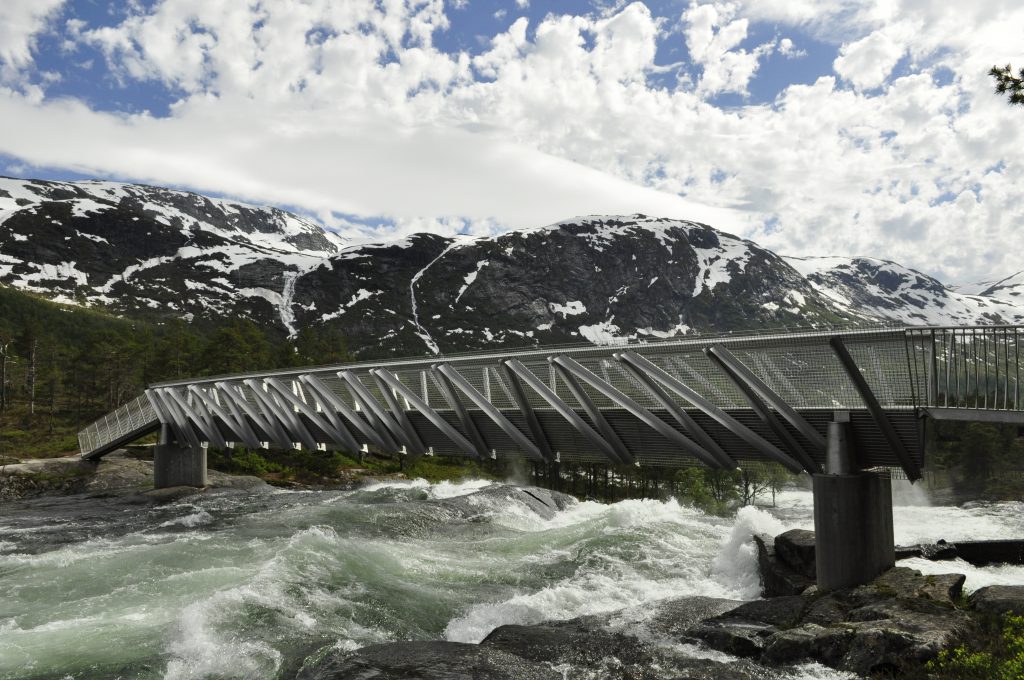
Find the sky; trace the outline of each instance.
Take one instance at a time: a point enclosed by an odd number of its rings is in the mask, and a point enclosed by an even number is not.
[[[704,222],[787,255],[859,255],[894,260],[955,284],[999,279],[1024,269],[1021,233],[1024,222],[1023,106],[1011,107],[994,92],[988,68],[1010,62],[1024,67],[1024,3],[1014,0],[973,0],[967,4],[926,0],[646,0],[117,0],[1,0],[0,5],[0,175],[53,179],[101,178],[161,185],[294,210],[355,238],[393,238],[419,231],[481,235],[544,225],[579,215],[639,213]]]

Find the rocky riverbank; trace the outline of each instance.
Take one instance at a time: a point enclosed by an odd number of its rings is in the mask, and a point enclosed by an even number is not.
[[[368,646],[355,651],[328,650],[298,674],[299,680],[333,680],[356,677],[366,680],[398,680],[485,677],[500,680],[567,680],[599,678],[610,680],[705,679],[745,680],[775,677],[778,670],[794,670],[812,662],[864,677],[887,677],[919,673],[942,651],[972,640],[994,617],[1010,611],[1024,611],[1024,587],[1004,586],[982,588],[966,598],[962,590],[965,578],[962,574],[925,575],[904,567],[893,568],[868,585],[822,594],[814,584],[814,533],[793,530],[777,537],[757,537],[765,599],[748,602],[698,597],[664,601],[644,611],[626,612],[530,625],[507,625],[496,628],[478,645],[441,641],[399,642]],[[907,549],[915,554],[944,551],[917,546]]]
[[[80,494],[138,496],[138,500],[155,502],[177,498],[194,493],[201,493],[202,489],[188,487],[153,490],[153,464],[151,460],[132,456],[122,450],[109,454],[97,462],[85,461],[76,456],[21,461],[0,466],[0,503],[10,502],[43,496],[54,496]],[[261,479],[249,476],[227,474],[212,470],[208,471],[209,489],[251,489],[266,484]]]

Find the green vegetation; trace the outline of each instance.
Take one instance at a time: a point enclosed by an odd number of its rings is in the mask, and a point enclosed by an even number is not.
[[[689,503],[709,514],[726,515],[735,511],[737,507],[756,504],[758,498],[770,493],[773,506],[776,492],[795,477],[778,464],[748,464],[738,470],[720,470],[708,468],[681,468],[674,473],[675,493],[678,500]]]
[[[127,320],[99,310],[58,304],[28,293],[0,286],[0,456],[43,457],[67,454],[77,449],[77,431],[141,392],[147,384],[176,378],[345,361],[348,357],[345,341],[335,330],[305,329],[291,340],[275,329],[265,329],[250,321],[232,318],[220,324],[191,325],[179,320]]]
[[[983,632],[971,646],[961,646],[948,650],[943,650],[936,659],[927,664],[928,677],[942,680],[947,678],[961,680],[1017,680],[1024,677],[1024,617],[1008,614],[1000,619],[988,622]]]
[[[993,500],[1018,500],[1024,496],[1024,441],[1017,426],[1004,424],[937,422],[929,433],[928,463],[934,467],[948,471],[954,491],[959,497]]]
[[[1020,69],[1019,75],[1015,75],[1012,67],[1009,63],[1002,67],[994,66],[990,69],[989,74],[995,81],[995,92],[1001,95],[1006,93],[1008,101],[1011,105],[1024,105],[1024,68]]]

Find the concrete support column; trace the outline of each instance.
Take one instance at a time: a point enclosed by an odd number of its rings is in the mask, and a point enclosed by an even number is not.
[[[159,442],[154,449],[154,487],[158,489],[177,486],[187,486],[202,487],[207,485],[207,450],[205,445],[198,450],[188,446],[183,446],[174,441],[168,425],[163,423]]]
[[[813,476],[813,488],[817,585],[825,591],[868,583],[895,565],[891,485],[889,477],[857,471],[849,437],[849,423],[833,422],[829,428],[826,474]]]

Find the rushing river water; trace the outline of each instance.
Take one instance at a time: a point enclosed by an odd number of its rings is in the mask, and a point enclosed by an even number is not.
[[[327,648],[353,649],[378,642],[413,638],[478,642],[496,626],[623,610],[642,618],[646,603],[691,594],[741,599],[758,597],[758,579],[750,533],[812,527],[810,494],[799,490],[780,494],[777,510],[744,509],[733,519],[714,518],[674,502],[627,500],[609,506],[584,501],[543,520],[525,505],[496,494],[481,493],[490,483],[437,484],[415,483],[376,484],[355,491],[212,493],[157,507],[127,505],[122,499],[44,498],[3,508],[0,524],[0,678],[292,678],[307,658]],[[916,490],[898,496],[895,520],[897,543],[1024,536],[1021,503],[978,504],[967,507],[927,507]],[[931,572],[959,571],[968,574],[968,590],[992,583],[1024,583],[1024,567],[974,568],[962,563],[907,560],[905,565]],[[837,678],[845,676],[811,664],[779,674],[786,678]],[[679,645],[679,654],[701,654],[695,647]]]

